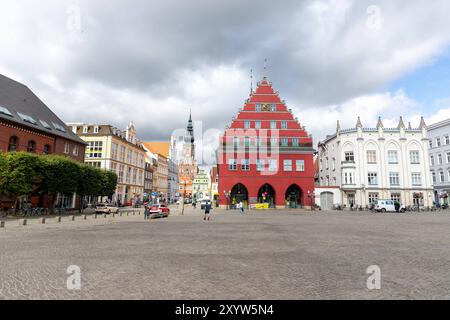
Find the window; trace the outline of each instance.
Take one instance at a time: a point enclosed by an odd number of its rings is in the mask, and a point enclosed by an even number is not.
[[[303,160],[296,160],[296,171],[299,172],[304,172],[305,170],[305,161]]]
[[[270,140],[271,142],[271,146],[277,146],[278,144],[278,138],[271,138]]]
[[[393,186],[399,186],[400,184],[400,180],[399,173],[397,172],[390,172],[389,177],[390,185]]]
[[[257,162],[257,171],[262,172],[260,171],[264,171],[265,163],[265,161],[261,159],[258,159]]]
[[[443,171],[440,171],[439,174],[440,179],[440,183],[444,183],[445,181],[445,175]]]
[[[388,160],[389,164],[397,164],[398,162],[398,152],[396,151],[391,150],[389,151],[388,152]]]
[[[299,145],[299,139],[297,138],[293,138],[292,141],[292,146],[294,147],[298,147]]]
[[[443,164],[443,159],[442,154],[438,154],[438,164],[441,165]]]
[[[445,155],[447,155],[447,163],[450,163],[450,152],[449,152]]]
[[[250,163],[249,159],[242,159],[241,162],[241,170],[244,171],[249,171],[250,169]]]
[[[94,132],[95,134],[99,132],[99,127],[97,126],[94,127]]]
[[[86,134],[88,133],[88,127],[86,126],[84,127],[83,128],[83,133]]]
[[[130,164],[132,163],[132,154],[133,154],[132,150],[128,149],[127,150],[127,163]]]
[[[419,151],[410,151],[410,158],[411,164],[420,164],[420,156]]]
[[[86,149],[86,158],[102,158],[103,144],[103,142],[101,141],[90,141],[87,146]]]
[[[432,166],[436,165],[435,164],[434,156],[432,154],[430,157],[430,165]]]
[[[441,146],[441,139],[440,138],[436,138],[436,146],[439,147]]]
[[[14,136],[11,136],[9,140],[8,151],[13,152],[18,150],[19,145],[19,141],[18,137]]]
[[[66,129],[62,126],[53,122],[52,123],[56,130],[57,130],[64,133],[66,132]]]
[[[348,162],[354,162],[355,160],[354,156],[354,152],[352,151],[348,151],[350,152],[345,152],[345,161]]]
[[[250,137],[245,137],[244,139],[245,147],[250,147]]]
[[[432,177],[433,183],[436,183],[437,182],[436,173],[434,172],[432,172]]]
[[[44,154],[49,154],[51,153],[51,149],[50,145],[46,144],[45,146],[44,144],[43,153]]]
[[[450,145],[450,136],[448,135],[446,136],[445,137],[445,143],[446,145]]]
[[[282,138],[281,140],[281,144],[283,147],[287,147],[288,145],[288,138]]]
[[[65,143],[64,146],[64,152],[65,154],[69,154],[70,150],[70,145],[67,143]]]
[[[429,147],[430,149],[433,148],[433,143],[431,139],[429,142]]]
[[[371,185],[378,185],[377,177],[377,173],[368,173],[368,184]]]
[[[34,153],[36,152],[36,145],[35,141],[30,140],[28,143],[27,148],[27,152]]]
[[[125,161],[125,148],[126,150],[125,146],[120,146],[120,150],[119,159],[122,163],[123,162]]]
[[[123,182],[124,170],[124,166],[121,164],[119,164],[118,171],[118,182],[121,183]]]
[[[255,145],[258,147],[262,146],[261,145],[261,138],[260,137],[256,137],[255,140]]]
[[[368,151],[367,152],[367,162],[370,164],[376,164],[377,162],[376,155],[376,151],[370,150]]]
[[[290,172],[291,170],[292,172],[292,160],[284,160],[283,163],[284,171]]]
[[[112,159],[117,160],[118,152],[118,144],[114,143],[112,143],[112,152],[111,150],[112,155]]]
[[[12,113],[6,108],[1,106],[0,107],[0,114],[3,114],[8,116],[13,117]]]
[[[255,111],[257,112],[261,112],[261,104],[256,104],[255,107]]]
[[[256,129],[260,129],[261,127],[261,121],[257,120],[259,121],[255,121],[255,127]]]
[[[234,147],[239,147],[239,137],[233,137],[233,143]]]
[[[395,201],[401,203],[401,194],[397,193],[391,193],[391,200],[395,202]]]
[[[229,170],[232,171],[236,171],[237,169],[237,160],[235,159],[229,159]]]
[[[379,194],[377,193],[369,193],[369,204],[375,204],[375,203],[378,199],[379,198]]]
[[[281,128],[283,129],[287,129],[288,125],[287,121],[282,121],[281,124]]]
[[[79,147],[78,146],[74,146],[73,153],[74,156],[78,156],[79,154]]]
[[[269,171],[273,172],[277,172],[278,170],[278,161],[273,159],[270,159],[268,163],[269,163]]]
[[[44,127],[49,130],[52,130],[51,126],[45,121],[41,120],[39,120],[43,127]],[[74,130],[73,128],[75,135],[76,133],[77,127],[75,126],[74,125]]]
[[[421,178],[421,174],[419,173],[413,173],[411,174],[412,180],[412,185],[415,186],[420,186],[422,185]]]
[[[29,116],[18,112],[17,114],[18,114],[21,119],[25,122],[35,125],[37,125],[38,124],[36,120]]]
[[[344,175],[344,184],[347,185],[353,185],[354,183],[353,176],[353,172],[345,172]]]
[[[277,111],[277,107],[276,104],[271,104],[270,109],[271,112],[276,112]]]
[[[276,129],[277,128],[277,124],[276,121],[271,121],[270,124],[270,128],[272,129]]]
[[[332,160],[332,170],[335,171],[336,169],[336,160],[334,157]]]
[[[251,125],[250,121],[245,121],[244,123],[244,127],[245,129],[249,129],[251,126]]]

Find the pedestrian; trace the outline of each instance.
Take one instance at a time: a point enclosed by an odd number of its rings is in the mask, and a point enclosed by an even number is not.
[[[398,214],[399,213],[401,205],[399,205],[401,204],[397,201],[394,202],[395,210]]]
[[[150,213],[149,208],[148,206],[144,206],[144,220],[145,220],[149,219],[149,215]]]
[[[205,211],[204,220],[210,221],[210,213],[212,209],[211,204],[207,202],[205,205]]]
[[[350,204],[351,211],[353,211],[354,205],[354,204],[352,201]]]
[[[244,214],[244,208],[243,203],[241,200],[239,203],[239,208],[242,214]]]

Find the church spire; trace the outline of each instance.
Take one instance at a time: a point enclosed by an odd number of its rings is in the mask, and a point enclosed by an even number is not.
[[[377,129],[382,128],[384,128],[384,125],[383,125],[381,117],[378,118]]]
[[[427,128],[427,126],[425,122],[424,118],[422,115],[419,127],[421,129]]]
[[[363,128],[362,122],[361,121],[360,116],[358,116],[357,121],[356,128]]]
[[[404,124],[403,118],[401,115],[398,127],[398,129],[406,129],[405,122]]]

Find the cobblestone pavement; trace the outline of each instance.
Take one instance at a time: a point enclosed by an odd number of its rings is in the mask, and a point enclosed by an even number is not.
[[[252,212],[245,214],[215,210],[209,223],[202,221],[200,212],[188,208],[182,217],[177,210],[169,218],[147,221],[141,216],[81,220],[44,225],[12,226],[0,230],[0,299],[248,299],[450,299],[450,214],[382,214],[335,212],[320,212],[312,213],[289,211]],[[366,287],[366,268],[377,264],[381,269],[381,290],[369,291]],[[71,264],[81,267],[81,290],[69,291],[66,287],[67,269]]]

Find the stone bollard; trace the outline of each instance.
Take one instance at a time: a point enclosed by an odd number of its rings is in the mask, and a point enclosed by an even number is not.
[[[134,210],[133,212],[133,216],[135,216],[136,212]]]
[[[112,218],[115,218],[115,215],[117,214],[113,213],[112,214]]]
[[[127,212],[127,216],[129,216],[129,212]]]
[[[71,221],[75,221],[75,215],[72,215],[71,217]]]
[[[98,213],[94,214],[94,219],[97,219],[97,214]]]
[[[40,222],[41,224],[45,224],[46,223],[46,219],[45,218],[41,218]]]
[[[61,223],[62,219],[62,217],[60,216],[56,218],[56,222],[59,223]]]
[[[105,215],[102,217],[107,218],[107,214],[103,214]]]
[[[120,211],[119,216],[122,217],[123,213],[121,212]]]
[[[84,220],[87,220],[87,216],[86,213],[83,217]]]
[[[19,225],[22,226],[26,226],[27,224],[27,219],[20,219],[19,221]]]
[[[0,221],[0,228],[5,228],[5,221]]]

